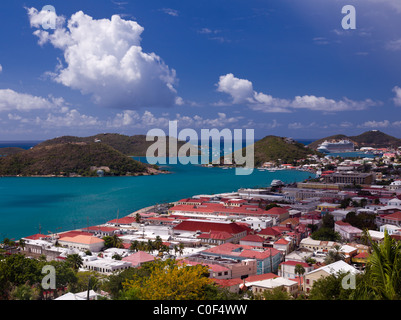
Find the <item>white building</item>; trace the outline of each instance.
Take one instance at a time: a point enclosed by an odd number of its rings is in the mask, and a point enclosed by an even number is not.
[[[263,294],[267,290],[271,291],[275,288],[280,287],[284,289],[289,293],[293,295],[295,295],[299,290],[298,286],[298,282],[283,278],[284,277],[277,277],[277,278],[258,281],[252,283],[252,292],[255,294]]]
[[[77,249],[83,251],[90,250],[88,251],[95,252],[99,252],[104,246],[104,240],[98,238],[93,236],[82,235],[78,235],[76,236],[68,237],[63,237],[58,240],[58,243],[62,246],[64,246],[73,249]]]
[[[133,265],[129,262],[125,261],[106,258],[106,259],[93,256],[88,256],[84,258],[83,259],[83,268],[90,270],[96,271],[101,273],[110,274],[114,272],[121,271],[128,269]],[[87,257],[91,257],[92,258],[87,258]]]
[[[381,231],[384,235],[385,230],[387,230],[388,234],[391,235],[394,233],[399,233],[397,232],[401,231],[401,227],[400,227],[393,225],[389,224],[385,224],[385,225],[380,226],[380,233]]]

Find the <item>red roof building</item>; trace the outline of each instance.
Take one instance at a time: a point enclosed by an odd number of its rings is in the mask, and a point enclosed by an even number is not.
[[[242,245],[246,245],[258,247],[263,247],[263,245],[266,241],[266,239],[258,235],[247,235],[240,240],[240,244]]]
[[[124,261],[130,262],[132,265],[132,267],[140,267],[143,263],[148,262],[154,261],[156,258],[153,256],[147,253],[142,251],[139,251],[135,253],[121,259]]]
[[[219,221],[201,220],[189,219],[184,221],[183,221],[173,228],[175,232],[192,232],[197,233],[195,232],[203,233],[220,232],[224,232],[230,234],[233,238],[233,242],[238,242],[242,238],[247,235],[248,229],[238,224],[233,222]]]
[[[217,256],[223,258],[240,260],[253,259],[257,260],[258,263],[257,268],[257,274],[262,274],[276,271],[281,260],[281,252],[273,248],[256,248],[252,246],[243,245],[228,243],[226,243],[221,245],[211,248],[205,250],[201,252],[202,255],[211,256]]]
[[[236,205],[226,205],[222,203],[209,203],[205,202],[200,205],[187,205],[185,204],[177,205],[169,209],[169,214],[180,215],[191,215],[198,214],[196,215],[219,216],[227,216],[231,215],[246,216],[270,216],[267,211],[257,206],[253,205],[242,204],[238,206]]]

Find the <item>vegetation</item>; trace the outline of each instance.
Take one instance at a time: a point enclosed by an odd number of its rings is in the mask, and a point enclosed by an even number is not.
[[[288,163],[292,164],[297,160],[305,159],[311,154],[320,154],[315,151],[309,148],[302,144],[287,138],[275,136],[267,136],[262,139],[255,142],[254,147],[254,156],[255,166],[259,166],[265,162],[275,162],[279,161],[282,163]],[[245,149],[243,149],[243,154],[246,154]]]
[[[123,284],[123,289],[122,298],[129,300],[204,300],[211,297],[207,293],[209,287],[213,285],[212,280],[208,278],[209,271],[207,267],[202,265],[189,266],[179,263],[175,260],[159,261],[148,264],[148,269],[149,275],[145,277],[136,274],[132,279],[127,279]]]
[[[10,155],[16,154],[20,152],[25,151],[25,149],[17,147],[3,147],[5,148],[0,148],[0,157],[4,157]]]
[[[104,175],[122,175],[143,173],[147,173],[151,167],[138,162],[105,144],[91,143],[83,144],[69,143],[63,144],[55,144],[47,146],[39,145],[31,149],[20,152],[16,154],[5,157],[0,157],[0,176],[13,176],[20,175],[24,176],[41,175],[59,175],[68,176],[71,174],[76,174],[84,176],[97,176],[96,167],[107,167],[111,170],[104,170]]]
[[[375,222],[376,215],[374,214],[367,213],[363,212],[357,214],[354,212],[349,212],[346,216],[344,220],[344,222],[346,222],[357,228],[361,229],[362,230],[368,229],[369,230],[376,230],[377,226]]]
[[[96,141],[97,144],[109,146],[118,151],[126,155],[133,156],[146,156],[146,152],[149,146],[155,142],[153,141],[146,141],[146,135],[141,135],[129,136],[118,134],[110,133],[106,133],[87,137],[65,136],[45,141],[38,145],[40,147],[44,146],[48,146],[60,144],[73,143],[83,143],[90,144]],[[176,140],[173,138],[177,143],[178,150],[186,142]],[[166,141],[167,145],[166,150],[168,156],[169,153],[169,137],[166,137]]]

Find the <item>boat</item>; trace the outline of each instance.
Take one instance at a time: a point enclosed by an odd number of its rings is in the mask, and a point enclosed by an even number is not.
[[[335,141],[331,142],[326,140],[322,144],[321,143],[317,149],[317,151],[324,153],[346,152],[352,152],[356,149],[354,143],[349,140],[345,140]]]
[[[271,182],[271,187],[276,187],[284,185],[284,183],[280,180],[276,180],[276,179]]]

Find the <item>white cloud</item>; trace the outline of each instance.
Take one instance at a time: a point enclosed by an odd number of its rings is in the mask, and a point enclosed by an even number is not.
[[[401,39],[396,39],[398,40],[392,40],[387,42],[386,45],[386,49],[393,51],[397,51],[401,50]]]
[[[384,121],[367,121],[357,127],[366,128],[386,128],[390,126],[391,125],[390,121],[386,120],[382,120]]]
[[[319,111],[328,112],[364,110],[371,106],[376,106],[380,104],[369,99],[362,101],[355,101],[345,98],[337,101],[332,99],[328,99],[324,97],[317,97],[313,95],[296,96],[294,99],[280,99],[264,93],[254,91],[252,81],[237,78],[231,73],[220,77],[217,87],[217,91],[225,93],[230,95],[232,99],[232,104],[242,104],[246,105],[253,110],[265,112],[291,112],[296,109],[306,109],[314,111]],[[224,105],[220,101],[217,105]]]
[[[0,65],[0,74],[3,70],[3,68],[1,64]]]
[[[177,10],[169,8],[164,8],[160,10],[167,14],[171,16],[177,17],[178,15],[179,17],[179,12]]]
[[[36,117],[35,123],[47,128],[50,127],[67,127],[71,128],[78,127],[82,127],[101,126],[102,122],[95,117],[82,114],[76,109],[72,109],[67,111],[60,115],[52,114],[54,113],[49,113],[45,119],[41,119],[40,117]]]
[[[159,107],[174,106],[176,99],[176,91],[174,87],[177,81],[175,70],[170,69],[156,53],[144,53],[141,44],[141,35],[144,29],[137,22],[123,19],[119,15],[114,15],[109,19],[102,19],[96,20],[80,11],[71,16],[66,27],[57,26],[53,33],[38,28],[34,33],[39,39],[39,44],[51,43],[54,47],[63,50],[66,67],[60,63],[54,73],[47,73],[52,75],[53,80],[73,89],[79,90],[83,94],[90,94],[97,105],[124,109],[133,109],[141,107]],[[36,9],[31,8],[28,12],[32,27],[39,28],[40,14]]]
[[[401,88],[397,86],[395,87],[394,87],[392,91],[395,93],[395,97],[393,99],[394,104],[397,106],[401,106]]]
[[[9,89],[0,89],[0,112],[5,111],[27,111],[45,109],[53,109],[62,106],[64,103],[64,99],[60,98],[49,97],[48,99],[23,93],[19,93],[13,90]]]
[[[110,128],[120,128],[124,127],[139,128],[167,128],[169,125],[169,121],[177,121],[179,127],[183,128],[188,127],[202,128],[219,127],[225,127],[234,124],[243,119],[243,116],[233,117],[228,117],[225,113],[219,112],[215,118],[205,118],[199,115],[189,116],[179,114],[169,117],[169,114],[164,114],[160,117],[156,116],[150,111],[145,111],[141,116],[137,111],[131,110],[124,110],[123,112],[119,113],[112,119],[107,120],[106,126]]]

